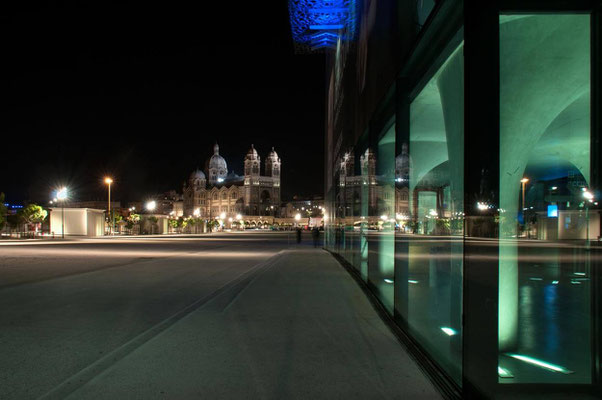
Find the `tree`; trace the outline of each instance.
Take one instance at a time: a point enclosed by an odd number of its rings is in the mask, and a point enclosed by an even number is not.
[[[37,231],[38,226],[37,225],[43,222],[48,216],[48,212],[39,205],[32,203],[21,209],[18,213],[20,220],[27,224],[35,224],[35,230]]]
[[[217,220],[209,220],[208,223],[208,225],[210,229],[210,231],[215,230],[217,230],[220,224],[219,223]]]
[[[23,221],[28,224],[35,224],[40,223],[44,221],[48,215],[48,212],[39,205],[32,203],[21,209],[18,213]]]
[[[178,226],[181,230],[181,231],[185,229],[188,224],[188,220],[183,217],[179,217],[177,221],[178,222]]]
[[[131,214],[127,217],[126,222],[126,228],[131,231],[135,225],[139,224],[140,220],[140,215],[138,214]]]

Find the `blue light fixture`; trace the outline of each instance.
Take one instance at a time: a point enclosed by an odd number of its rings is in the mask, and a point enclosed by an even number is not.
[[[356,0],[289,0],[289,8],[291,27],[293,39],[298,47],[306,50],[335,49],[338,40],[351,40],[355,37],[356,27]]]

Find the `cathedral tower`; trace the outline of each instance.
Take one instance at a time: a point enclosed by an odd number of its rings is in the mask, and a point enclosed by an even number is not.
[[[281,161],[273,147],[265,161],[265,175],[280,180],[280,173]]]
[[[260,174],[260,158],[257,152],[254,148],[253,143],[250,149],[245,157],[244,164],[244,172],[245,178],[253,176],[254,177],[258,177]]]

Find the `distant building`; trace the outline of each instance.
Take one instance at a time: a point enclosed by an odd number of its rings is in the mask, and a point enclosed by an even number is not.
[[[198,169],[192,172],[188,180],[183,186],[183,215],[207,218],[213,218],[223,213],[230,218],[239,214],[243,216],[278,216],[280,212],[280,194],[281,160],[273,148],[266,158],[264,164],[264,175],[261,174],[261,161],[257,151],[252,144],[244,159],[244,175],[240,176],[228,171],[226,160],[219,153],[219,145],[215,144],[214,153],[206,163],[205,173]]]
[[[182,209],[183,209],[183,196],[174,190],[170,190],[170,191],[155,195],[148,198],[147,203],[150,201],[155,201],[155,208],[151,213],[169,215],[178,217],[183,215]],[[145,213],[150,212],[150,210],[146,210],[146,204],[141,203],[137,204],[131,203],[139,211]]]
[[[108,201],[104,200],[93,200],[89,201],[66,201],[66,205],[72,208],[85,208],[96,209],[107,210],[108,206]],[[121,201],[111,201],[111,209],[116,210],[121,208]]]
[[[105,232],[105,213],[104,209],[98,209],[75,207],[59,207],[55,208],[50,208],[50,232],[55,235],[62,235],[64,227],[64,234],[71,236],[102,236]]]
[[[313,217],[317,217],[323,215],[322,210],[324,206],[324,202],[323,198],[316,198],[309,199],[301,199],[295,198],[291,201],[287,202],[283,206],[281,210],[281,217],[294,218],[296,214],[300,214],[304,217],[310,216]]]

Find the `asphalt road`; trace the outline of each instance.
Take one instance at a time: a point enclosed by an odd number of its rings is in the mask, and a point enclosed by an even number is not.
[[[206,235],[84,239],[69,241],[0,243],[0,399],[147,399],[151,398],[264,399],[330,399],[403,398],[424,399],[441,397],[392,335],[349,274],[325,251],[312,248],[308,234],[300,245],[294,243],[294,233],[250,232]]]

